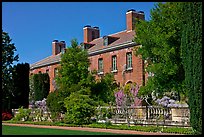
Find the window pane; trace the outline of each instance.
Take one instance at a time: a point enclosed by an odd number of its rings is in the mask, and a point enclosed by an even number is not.
[[[103,59],[99,59],[98,62],[98,71],[101,72],[103,71]]]
[[[112,56],[112,70],[117,70],[117,63],[116,56]]]
[[[126,59],[127,57],[127,68],[131,68],[132,66],[132,53],[127,53]]]

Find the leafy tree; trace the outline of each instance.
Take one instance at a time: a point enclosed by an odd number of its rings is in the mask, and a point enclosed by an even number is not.
[[[88,76],[89,71],[88,70],[89,64],[88,55],[87,51],[81,49],[78,45],[78,43],[76,39],[72,39],[74,40],[71,40],[71,47],[67,48],[65,53],[61,55],[61,61],[60,63],[61,65],[59,69],[58,76],[56,79],[57,84],[59,87],[61,91],[68,92],[70,93],[76,91],[80,89],[78,88],[71,88],[74,87],[78,87],[85,86],[86,84],[86,80]],[[75,91],[72,91],[73,90]]]
[[[28,63],[22,63],[14,66],[13,77],[13,89],[12,104],[12,108],[16,108],[16,109],[21,107],[22,105],[24,108],[28,108],[29,102],[29,72],[30,68]]]
[[[167,2],[165,3],[157,3],[154,9],[151,10],[151,20],[148,21],[138,20],[136,24],[136,36],[134,41],[142,45],[142,46],[135,48],[135,54],[142,57],[142,59],[146,61],[145,68],[147,72],[153,73],[153,76],[148,78],[146,85],[140,88],[139,95],[147,95],[154,91],[157,93],[163,94],[163,92],[172,92],[177,91],[179,96],[182,91],[182,87],[184,78],[184,71],[182,63],[181,64],[182,59],[180,56],[181,36],[181,32],[182,20],[180,17],[182,12],[181,7],[182,3],[172,2]]]
[[[187,2],[183,4],[183,18],[185,22],[183,23],[183,27],[181,50],[182,62],[184,66],[185,72],[185,90],[187,91],[188,97],[188,102],[190,110],[190,121],[191,125],[197,132],[201,134],[202,132],[202,30],[202,3],[200,2]]]
[[[114,90],[118,87],[116,83],[115,84],[114,75],[111,73],[107,73],[106,75],[99,80],[98,80],[93,83],[92,82],[91,89],[91,97],[95,99],[93,100],[97,100],[100,104],[100,102],[104,103],[109,104],[109,102],[114,102]]]
[[[14,61],[18,61],[18,55],[14,55],[15,50],[16,52],[16,48],[14,44],[15,43],[11,43],[12,39],[10,37],[6,31],[5,33],[2,29],[2,108],[3,110],[10,109],[10,101],[12,94],[12,76],[13,66],[12,66]]]

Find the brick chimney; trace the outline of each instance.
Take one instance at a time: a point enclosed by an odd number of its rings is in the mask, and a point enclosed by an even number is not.
[[[136,21],[136,18],[144,20],[145,16],[144,17],[144,12],[143,11],[139,11],[137,12],[133,9],[131,9],[127,11],[126,14],[126,23],[127,27],[126,30],[129,31],[134,30]]]
[[[100,32],[99,27],[91,27],[90,25],[86,25],[86,27],[85,25],[83,29],[84,35],[84,43],[88,43],[95,39],[100,37]]]
[[[52,43],[52,55],[56,55],[60,53],[61,52],[63,52],[66,46],[66,45],[65,41],[61,41],[59,42],[58,40],[54,40]]]

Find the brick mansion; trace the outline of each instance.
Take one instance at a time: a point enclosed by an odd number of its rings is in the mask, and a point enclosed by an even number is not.
[[[82,41],[83,48],[88,50],[88,53],[90,62],[89,71],[97,70],[97,78],[99,78],[107,73],[113,73],[117,84],[121,85],[125,85],[125,84],[134,82],[140,85],[142,85],[146,82],[148,75],[144,70],[144,61],[140,58],[134,55],[133,48],[139,45],[133,41],[135,34],[135,29],[134,31],[135,23],[135,18],[138,18],[144,20],[144,12],[131,9],[126,12],[126,26],[125,30],[112,34],[100,37],[100,31],[99,27],[93,27],[88,25],[84,26],[83,31],[83,43]],[[52,43],[52,55],[45,58],[37,62],[30,65],[30,75],[40,73],[48,73],[50,78],[50,92],[54,92],[54,80],[57,73],[57,68],[60,64],[61,53],[62,54],[66,47],[65,41],[54,40]]]

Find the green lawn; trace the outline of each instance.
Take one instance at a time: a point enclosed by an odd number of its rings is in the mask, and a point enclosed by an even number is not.
[[[2,135],[123,135],[121,134],[108,133],[102,132],[92,132],[86,131],[70,130],[57,129],[41,128],[28,127],[12,126],[2,125]]]

